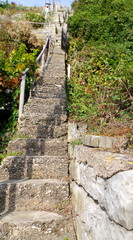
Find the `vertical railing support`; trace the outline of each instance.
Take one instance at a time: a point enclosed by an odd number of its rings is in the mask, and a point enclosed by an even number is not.
[[[20,118],[23,112],[24,103],[25,91],[26,78],[26,74],[24,74],[23,76],[22,74],[22,79],[20,89],[20,93],[19,108],[19,118]]]
[[[44,61],[45,54],[43,52],[42,57],[42,71],[44,69],[45,59]]]
[[[67,73],[68,79],[70,79],[70,74],[71,68],[70,64],[68,64]]]

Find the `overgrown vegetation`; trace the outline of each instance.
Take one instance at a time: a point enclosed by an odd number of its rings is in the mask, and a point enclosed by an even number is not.
[[[38,39],[32,33],[32,26],[25,21],[17,21],[13,22],[9,16],[5,16],[4,20],[0,20],[0,116],[0,161],[3,157],[2,156],[6,155],[6,150],[4,150],[8,143],[8,142],[16,131],[17,120],[18,116],[18,109],[20,89],[20,84],[22,73],[26,68],[30,66],[29,77],[27,80],[26,91],[26,100],[28,96],[29,92],[30,84],[30,79],[33,75],[36,67],[36,59],[38,51],[38,47],[40,50],[43,42],[38,42]]]
[[[40,27],[41,25],[36,24],[37,23],[44,23],[45,21],[45,19],[43,15],[42,14],[42,13],[29,12],[25,14],[25,18],[26,20],[31,22],[35,22],[35,23],[33,26],[36,27]]]
[[[87,121],[92,131],[94,132],[98,130],[101,133],[106,134],[110,131],[110,135],[114,133],[116,130],[116,134],[131,134],[132,125],[133,95],[133,65],[132,52],[133,48],[132,41],[132,14],[133,4],[131,1],[119,0],[92,0],[85,0],[87,1],[79,0],[73,2],[74,15],[69,18],[70,46],[68,56],[68,61],[71,65],[71,79],[68,79],[67,85],[68,91],[68,109],[70,118],[80,121]],[[112,133],[110,130],[112,128]]]

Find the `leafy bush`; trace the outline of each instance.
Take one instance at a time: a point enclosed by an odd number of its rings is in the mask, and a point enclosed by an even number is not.
[[[27,67],[31,66],[30,70],[28,73],[26,88],[26,100],[28,96],[29,92],[30,84],[30,79],[33,74],[34,70],[36,66],[36,61],[35,61],[38,50],[34,50],[37,48],[41,49],[44,42],[38,41],[36,36],[32,33],[33,27],[26,21],[17,21],[13,22],[11,16],[14,13],[18,11],[29,11],[29,8],[24,8],[26,7],[18,6],[13,4],[8,8],[4,8],[0,9],[5,14],[6,14],[5,18],[0,20],[0,112],[1,116],[0,123],[0,152],[3,156],[3,149],[6,147],[9,140],[16,130],[17,121],[18,117],[18,109],[20,89],[21,74]],[[41,11],[37,8],[33,8],[32,11]]]
[[[5,1],[0,1],[0,7],[4,9],[9,9],[10,5],[7,0],[4,2]]]
[[[118,0],[99,0],[101,1],[93,0],[94,1],[89,0],[83,1],[84,0],[73,1],[74,15],[70,17],[68,22],[70,35],[71,36],[69,40],[70,44],[69,46],[68,61],[71,65],[71,79],[68,79],[67,83],[68,95],[68,109],[70,118],[80,121],[88,121],[90,126],[94,126],[94,129],[99,128],[99,129],[114,122],[119,122],[123,121],[125,125],[129,123],[131,129],[131,124],[133,105],[133,88],[132,81],[133,77],[132,44],[132,15],[131,10],[133,5],[130,1]]]
[[[37,47],[38,48],[42,47],[42,43],[38,41],[37,37],[32,32],[33,29],[31,25],[26,21],[20,21],[12,22],[10,18],[10,17],[4,20],[1,20],[0,29],[0,49],[5,51],[7,55],[14,49],[18,47],[21,43],[24,43],[28,49],[28,52],[33,50],[33,49]]]
[[[4,10],[1,6],[0,8],[0,14],[3,15],[5,11]]]
[[[10,109],[10,116],[8,120],[2,125],[2,129],[0,133],[0,140],[2,147],[7,145],[6,144],[10,136],[10,134],[6,135],[7,129],[9,133],[10,131],[12,136],[16,130],[16,128],[18,116],[18,111],[19,97],[20,91],[19,87],[21,79],[21,74],[27,67],[31,66],[29,74],[32,76],[34,72],[36,65],[36,57],[38,50],[33,50],[33,52],[32,53],[28,53],[25,45],[21,44],[17,49],[12,50],[12,51],[9,56],[7,58],[5,52],[1,50],[0,53],[0,109],[6,110],[9,111]],[[26,85],[26,92],[29,92],[30,84],[30,78],[29,78]]]
[[[43,15],[40,13],[33,12],[29,12],[25,14],[25,19],[28,21],[38,23],[44,23],[45,19]],[[32,26],[36,27],[40,27],[40,25],[35,24]]]
[[[133,72],[131,68],[132,61],[131,60],[131,51],[122,44],[115,46],[111,46],[107,48],[103,48],[97,47],[85,45],[81,52],[77,52],[77,56],[75,56],[74,60],[71,59],[72,66],[71,79],[72,80],[68,80],[69,102],[68,108],[71,116],[80,120],[82,119],[89,120],[96,118],[100,120],[102,118],[107,121],[111,118],[118,117],[125,112],[129,112],[130,117],[131,108],[133,100],[132,93],[133,89],[132,84],[132,76]],[[72,49],[70,44],[69,54],[73,59]],[[121,55],[125,56],[121,60]]]
[[[131,41],[132,39],[132,24],[133,18],[131,8],[133,11],[133,1],[131,4],[131,1],[117,0],[112,1],[108,0],[101,0],[99,1],[95,0],[91,1],[89,0],[85,1],[81,0],[77,0],[73,5],[75,9],[75,11],[74,15],[69,18],[69,30],[72,36],[75,37],[79,37],[84,38],[87,42],[88,40],[99,41],[105,43],[106,41],[115,43],[117,41],[123,42],[126,40]]]

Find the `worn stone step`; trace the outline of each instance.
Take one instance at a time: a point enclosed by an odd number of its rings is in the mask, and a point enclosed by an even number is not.
[[[59,94],[57,95],[62,96],[60,95],[64,96],[64,100],[66,95],[66,91],[65,89],[62,85],[58,84],[50,84],[52,85],[48,84],[45,83],[41,85],[37,85],[35,89],[36,94],[38,91],[42,92],[42,95],[49,94],[51,94],[52,97],[53,93],[55,95]]]
[[[60,94],[59,97],[55,97],[58,98],[59,98],[63,96],[64,100],[66,96],[66,85],[61,84],[59,83],[55,84],[55,83],[53,84],[49,82],[45,82],[45,78],[44,81],[44,82],[37,84],[35,88],[34,89],[35,92],[40,91],[44,92],[45,93],[51,93],[51,95],[53,94],[57,95],[55,94]],[[53,77],[50,78],[53,79]]]
[[[42,113],[46,113],[48,115],[55,113],[58,114],[62,114],[66,112],[66,106],[62,105],[64,104],[60,105],[55,105],[53,104],[49,105],[43,104],[45,105],[41,104],[32,103],[30,104],[25,105],[24,110],[26,112],[32,111],[33,112],[40,113],[38,112]]]
[[[62,65],[60,66],[64,65],[65,67],[65,61],[64,57],[62,58],[59,56],[55,55],[54,54],[49,62],[50,66],[52,64],[55,66],[57,66]]]
[[[48,70],[49,71],[56,73],[55,74],[59,72],[62,73],[63,72],[64,74],[65,70],[65,64],[61,63],[63,64],[55,65],[54,62],[52,62],[48,65],[47,69],[46,74]]]
[[[54,211],[59,212],[68,205],[68,199],[69,195],[68,182],[55,179],[34,179],[28,180],[22,179],[24,180],[11,180],[0,182],[0,204],[0,211],[2,210],[3,212],[3,204],[5,207],[4,211],[9,211],[18,210],[18,211],[25,210],[23,211],[32,210],[39,210]]]
[[[71,220],[69,217],[65,217],[56,213],[43,211],[16,211],[1,215],[0,222],[0,239],[3,240],[56,240],[63,240],[68,238],[70,240],[75,240],[74,234],[73,231],[73,225]]]
[[[65,89],[61,84],[57,84],[53,83],[52,84],[48,84],[44,82],[41,86],[39,85],[37,85],[37,91],[39,88],[39,90],[43,89],[41,90],[48,92],[53,92],[57,93],[60,92],[65,93]],[[49,78],[54,78],[50,76],[46,76],[46,78],[51,77]],[[57,77],[55,76],[55,78],[59,78]]]
[[[24,122],[22,123],[24,124],[20,124],[18,130],[18,135],[23,135],[28,136],[32,138],[59,138],[67,135],[68,129],[67,130],[67,125],[66,123],[61,125],[57,125],[57,127],[53,122],[53,124],[49,122],[42,125],[43,124],[36,124],[36,123],[32,121],[32,117],[28,122],[28,124]]]
[[[56,46],[54,49],[53,54],[54,57],[56,55],[62,57],[60,58],[65,58],[65,53],[61,48],[60,46]]]
[[[37,114],[40,113],[44,114],[45,112],[47,115],[47,117],[50,116],[55,113],[56,114],[61,114],[59,115],[65,114],[67,113],[66,108],[65,106],[59,106],[61,105],[55,106],[50,105],[52,106],[38,106],[38,108],[35,104],[35,106],[33,105],[31,106],[26,106],[24,109],[25,113],[28,114],[29,112],[33,112]]]
[[[58,97],[59,98],[54,98],[54,101],[53,98],[44,99],[42,98],[34,97],[30,97],[28,101],[25,105],[26,106],[30,105],[31,106],[36,105],[34,106],[39,105],[43,106],[46,105],[51,105],[55,106],[58,105],[56,106],[61,105],[65,105],[66,101],[66,99],[61,99]]]
[[[0,166],[0,180],[17,179],[22,179],[26,178],[31,179],[48,179],[46,178],[55,179],[61,179],[59,180],[67,179],[68,173],[68,157],[67,155],[65,156],[10,156],[4,159],[1,165]]]
[[[53,77],[47,76],[47,78],[44,74],[44,77],[38,81],[37,86],[45,84],[49,85],[53,85],[51,84],[56,85],[62,85],[64,87],[66,83],[66,79],[65,81],[64,77]]]
[[[19,125],[20,127],[24,125],[26,125],[28,126],[29,122],[30,123],[35,125],[36,123],[36,126],[41,125],[48,125],[48,124],[56,126],[57,125],[59,125],[67,122],[67,114],[65,113],[66,114],[61,114],[53,113],[49,115],[48,115],[45,113],[39,113],[28,111],[30,112],[24,112],[19,120]]]
[[[18,138],[9,142],[8,147],[8,151],[6,151],[10,154],[11,153],[17,152],[22,155],[32,156],[37,155],[42,155],[57,156],[61,156],[66,155],[67,151],[67,140],[63,138],[51,139],[30,139],[29,138],[27,139]]]
[[[64,71],[58,71],[54,72],[54,71],[47,70],[45,74],[46,77],[57,77],[55,78],[60,77],[62,78],[63,76],[65,79],[66,75],[66,72]]]
[[[66,98],[66,93],[61,91],[57,92],[51,92],[53,91],[49,92],[48,92],[44,90],[43,89],[38,87],[38,90],[35,89],[32,93],[33,98],[34,96],[40,98],[46,99],[49,98],[53,98],[51,99],[55,98],[59,98],[62,99]]]

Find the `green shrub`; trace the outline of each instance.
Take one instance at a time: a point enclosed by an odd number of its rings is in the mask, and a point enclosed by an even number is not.
[[[25,14],[25,19],[28,21],[38,23],[44,23],[45,19],[43,15],[41,13],[29,12]],[[35,24],[32,26],[36,27],[40,27],[40,25]]]
[[[68,61],[71,65],[71,78],[67,80],[68,109],[70,118],[80,121],[88,121],[90,126],[97,131],[96,129],[104,127],[114,121],[116,125],[122,121],[127,125],[130,124],[130,132],[131,130],[131,124],[133,105],[133,87],[132,83],[133,75],[133,65],[132,54],[133,48],[132,41],[133,37],[132,32],[132,28],[133,10],[133,2],[122,0],[85,0],[75,0],[72,5],[74,12],[73,16],[69,17],[68,25],[70,36],[69,43]]]
[[[133,6],[133,1],[131,4],[131,1],[117,0],[116,1],[104,0],[97,1],[97,0],[90,1],[90,0],[85,1],[81,0],[78,0],[75,4],[75,10],[74,15],[69,18],[68,27],[69,25],[69,31],[73,37],[79,37],[83,38],[87,41],[89,40],[103,42],[101,43],[105,43],[106,41],[115,43],[116,41],[120,42],[124,42],[126,40],[131,41],[132,37],[132,28],[133,18],[132,14]]]
[[[131,118],[133,99],[132,93],[133,89],[132,84],[133,71],[132,66],[132,62],[130,45],[122,44],[103,46],[92,46],[85,44],[81,51],[76,51],[75,43],[74,45],[72,40],[69,49],[69,60],[72,66],[71,75],[71,79],[68,79],[67,83],[68,97],[68,109],[70,117],[79,120],[84,120],[93,122],[94,120],[98,122],[103,121],[107,122],[114,118],[118,118],[125,114],[129,118]],[[77,40],[77,46],[79,44],[79,40]]]
[[[0,133],[0,142],[1,146],[0,148],[0,152],[3,152],[3,150],[7,145],[8,141],[9,141],[11,136],[15,133],[18,117],[18,109],[19,101],[20,87],[21,75],[24,70],[28,67],[31,66],[31,67],[29,72],[30,76],[27,80],[26,87],[26,94],[30,93],[29,92],[30,86],[30,78],[33,74],[35,70],[36,64],[36,57],[38,50],[33,50],[33,52],[32,53],[28,53],[25,45],[21,44],[18,48],[14,49],[7,58],[5,52],[1,50],[0,53],[0,108],[9,111],[10,108],[10,116],[6,122],[3,123],[1,127],[2,129]],[[6,133],[8,130],[9,134]],[[27,94],[26,97],[28,96]]]

